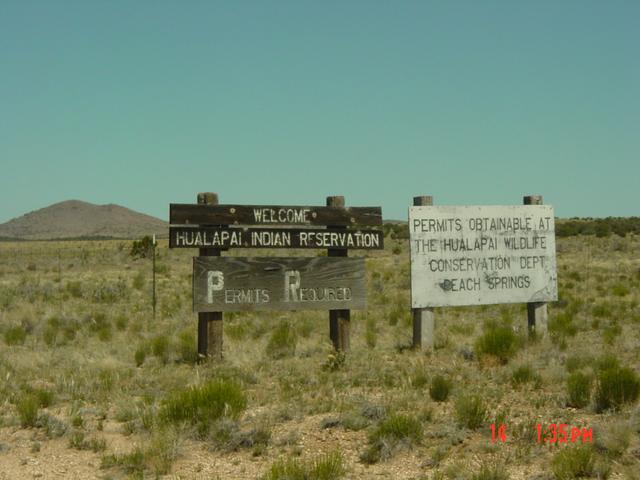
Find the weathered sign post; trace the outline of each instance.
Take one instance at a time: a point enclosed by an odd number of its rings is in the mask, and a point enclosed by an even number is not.
[[[350,347],[350,310],[345,308],[333,309],[329,311],[330,337],[335,349],[339,351],[348,351]],[[328,207],[344,208],[345,204],[344,196],[330,196],[325,200]],[[329,248],[327,252],[328,257],[348,257],[348,250],[341,249]],[[342,227],[338,225],[331,225],[335,228],[344,230],[347,227]]]
[[[548,329],[548,323],[547,304],[543,302],[538,301],[527,303],[528,326],[529,330],[538,332],[544,335]],[[523,196],[523,205],[543,205],[543,197],[538,195],[533,196]],[[556,288],[556,294],[553,300],[557,300],[557,285]],[[555,243],[554,245],[554,260],[555,258]],[[555,231],[553,237],[555,242]],[[555,263],[554,265],[554,276],[555,274]]]
[[[414,344],[427,348],[433,348],[433,307],[511,303],[528,303],[530,328],[546,329],[546,302],[557,299],[554,215],[552,206],[541,205],[541,197],[525,197],[525,206],[414,206],[409,209],[409,221],[411,252],[411,294],[414,311]],[[424,197],[416,197],[413,203],[431,203]],[[527,198],[535,198],[536,206],[528,202]],[[425,317],[428,325],[423,325]]]
[[[336,350],[345,351],[349,348],[349,309],[361,309],[366,307],[366,284],[364,258],[346,258],[348,249],[383,249],[383,234],[381,230],[352,228],[359,226],[369,227],[382,225],[381,207],[344,207],[344,197],[327,197],[327,206],[272,206],[218,205],[217,194],[198,194],[198,204],[170,204],[170,248],[200,248],[200,256],[194,258],[193,273],[193,306],[199,316],[198,339],[198,351],[201,356],[220,357],[222,353],[222,311],[330,310],[330,336]],[[233,248],[274,248],[327,249],[329,257],[230,257],[220,258],[220,252]]]
[[[413,318],[413,346],[428,349],[433,349],[435,338],[435,315],[433,307],[425,307],[423,308],[412,308]],[[413,199],[413,206],[429,206],[433,205],[433,196],[418,196]]]
[[[223,315],[222,311],[198,311],[198,334],[197,338],[198,352],[199,356],[204,357],[221,358],[223,345]],[[198,193],[197,199],[198,205],[204,205],[211,206],[218,205],[219,200],[217,193],[210,192]],[[199,253],[200,257],[219,257],[221,253],[220,249],[213,246],[203,246],[199,247]]]

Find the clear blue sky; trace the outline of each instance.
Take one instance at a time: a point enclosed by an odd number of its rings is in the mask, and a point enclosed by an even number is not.
[[[0,222],[68,198],[98,203],[115,203],[166,219],[169,203],[193,203],[198,191],[218,191],[222,203],[323,204],[326,195],[343,194],[350,205],[382,205],[385,218],[404,219],[413,195],[432,194],[438,204],[519,204],[523,194],[542,194],[560,216],[640,216],[640,1],[624,1],[299,1],[68,1],[0,0]]]

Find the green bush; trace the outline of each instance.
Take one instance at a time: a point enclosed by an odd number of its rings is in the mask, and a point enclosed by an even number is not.
[[[491,355],[495,357],[503,364],[508,362],[508,360],[514,356],[518,348],[518,338],[510,326],[499,326],[490,324],[485,326],[485,332],[477,341],[475,346],[477,355]]]
[[[46,408],[50,406],[53,402],[54,396],[53,392],[42,388],[28,388],[25,392],[35,397],[36,400],[39,407]]]
[[[322,364],[322,369],[328,371],[337,371],[341,369],[345,366],[346,362],[346,356],[344,352],[339,351],[339,352],[330,353],[327,357],[326,361]]]
[[[90,319],[89,326],[90,331],[96,334],[101,341],[109,341],[112,337],[112,325],[110,320],[106,314],[102,312],[96,312],[92,314]]]
[[[46,326],[42,333],[43,340],[47,346],[51,347],[56,345],[58,337],[59,329],[55,327],[50,326]]]
[[[302,338],[309,338],[314,330],[315,325],[316,325],[313,319],[306,317],[296,321],[296,330]]]
[[[40,405],[37,396],[31,393],[28,393],[21,396],[16,403],[16,407],[20,421],[21,426],[24,428],[36,426],[36,422],[38,417],[38,413]]]
[[[134,277],[132,281],[132,287],[137,290],[141,291],[144,288],[145,284],[145,277],[144,272],[140,271],[134,276]]]
[[[130,252],[130,256],[135,259],[136,258],[151,258],[153,254],[154,248],[153,241],[152,237],[147,235],[142,238],[138,240],[133,241]]]
[[[113,335],[112,329],[110,323],[103,328],[100,329],[97,333],[99,340],[106,342],[112,339]]]
[[[42,413],[37,416],[36,427],[43,428],[45,433],[48,438],[57,438],[62,436],[68,431],[68,426],[62,421],[57,418],[46,413]]]
[[[192,328],[182,330],[178,336],[178,342],[177,347],[180,360],[185,363],[194,364],[198,361],[198,352],[196,346],[196,338]]]
[[[344,460],[341,454],[337,452],[332,452],[309,461],[304,461],[296,459],[283,459],[274,463],[263,478],[263,480],[338,480],[346,475],[346,469],[344,464]]]
[[[116,466],[121,467],[126,473],[130,474],[136,478],[143,478],[145,467],[145,456],[144,452],[140,447],[136,447],[131,453],[125,454],[118,454],[106,455],[102,457],[101,464],[102,469],[115,467]]]
[[[592,309],[592,313],[594,317],[600,318],[611,317],[612,313],[610,305],[607,303],[602,303],[604,304],[595,305]]]
[[[144,463],[153,473],[156,478],[169,473],[173,464],[179,453],[179,439],[175,432],[171,429],[161,429],[152,434],[151,438],[144,451]]]
[[[612,287],[612,291],[613,295],[622,297],[628,295],[630,292],[630,290],[627,285],[626,285],[622,283],[617,283]]]
[[[622,328],[617,322],[613,322],[608,325],[603,329],[602,334],[604,342],[608,345],[613,345],[617,336],[619,336],[622,332]]]
[[[373,463],[390,458],[400,446],[410,447],[421,442],[423,437],[423,429],[421,423],[414,417],[403,415],[394,415],[381,422],[377,427],[369,436],[369,446],[361,456],[361,460],[367,463]]]
[[[508,480],[509,476],[505,469],[504,465],[493,465],[483,464],[478,472],[472,475],[471,480]]]
[[[21,325],[8,328],[4,333],[4,340],[7,345],[20,345],[24,344],[27,334],[25,328]]]
[[[295,331],[287,321],[282,321],[273,331],[266,346],[266,353],[270,358],[277,359],[292,356],[295,354],[297,340],[297,336]]]
[[[110,304],[128,299],[130,292],[126,283],[121,279],[111,282],[104,280],[100,281],[90,292],[90,298],[93,302]]]
[[[79,321],[75,319],[65,319],[65,323],[62,327],[62,332],[64,336],[64,341],[72,341],[75,339],[78,332],[81,327]]]
[[[517,368],[512,372],[511,379],[511,384],[515,387],[528,383],[533,384],[534,388],[539,388],[542,382],[541,376],[529,365],[522,365]]]
[[[411,443],[421,443],[423,432],[420,422],[413,417],[405,415],[394,415],[381,422],[373,432],[370,437],[370,441],[378,441],[382,439],[393,439],[401,441],[405,440]]]
[[[596,237],[601,238],[609,236],[611,233],[611,226],[607,223],[605,222],[600,219],[598,219],[597,221],[596,219],[595,229],[595,233]]]
[[[578,330],[573,321],[573,313],[569,311],[557,315],[550,318],[548,324],[548,330],[552,339],[557,341],[560,340],[575,336]]]
[[[102,439],[94,438],[86,439],[85,433],[80,430],[74,430],[71,434],[69,438],[69,447],[79,450],[90,450],[95,453],[106,450],[106,440]]]
[[[554,475],[557,480],[569,480],[593,476],[595,473],[595,456],[590,446],[573,446],[562,449],[555,454],[552,460],[551,468]]]
[[[608,422],[601,427],[594,428],[594,447],[596,451],[607,456],[609,458],[618,458],[622,456],[630,445],[633,434],[633,429],[628,421],[619,421],[615,422]]]
[[[69,447],[78,450],[87,450],[85,443],[84,432],[80,430],[74,430],[69,436]]]
[[[601,371],[599,372],[605,371],[611,369],[616,369],[620,368],[620,364],[618,359],[615,355],[609,354],[605,354],[600,357],[596,360],[595,365],[596,370]]]
[[[164,335],[158,335],[152,339],[150,344],[151,352],[153,355],[160,359],[163,363],[167,363],[169,358],[169,348],[170,344],[168,336]]]
[[[254,323],[249,319],[243,321],[239,321],[233,322],[233,320],[228,322],[225,317],[224,335],[233,340],[240,341],[245,339],[248,335]]]
[[[409,323],[411,318],[410,312],[406,307],[404,301],[400,300],[395,302],[393,307],[390,311],[388,315],[388,321],[389,325],[394,326],[398,324],[404,325]]]
[[[129,321],[128,317],[125,314],[121,314],[116,317],[115,322],[116,327],[118,331],[123,331],[127,328]]]
[[[572,355],[566,358],[565,366],[568,372],[571,373],[593,363],[593,358],[587,355],[581,354],[576,355]]]
[[[566,276],[567,278],[578,282],[582,281],[582,277],[580,273],[577,271],[570,271],[572,272],[568,272]]]
[[[70,281],[66,284],[65,288],[68,294],[69,293],[72,297],[77,298],[82,298],[83,294],[82,282],[78,281]]]
[[[271,440],[271,428],[264,424],[249,430],[241,431],[237,422],[229,419],[224,418],[215,422],[210,436],[217,448],[228,451],[236,451],[242,448],[251,448],[253,456],[259,456],[264,453]]]
[[[415,371],[410,377],[410,382],[412,387],[417,389],[421,389],[428,384],[428,377],[424,369],[425,368],[418,367]]]
[[[640,217],[608,217],[606,218],[574,218],[570,220],[562,220],[556,224],[556,236],[561,237],[565,237],[575,235],[595,235],[601,237],[605,237],[613,233],[623,238],[628,233],[640,233]]]
[[[372,349],[376,347],[377,343],[378,332],[376,322],[376,317],[373,315],[368,315],[366,319],[365,326],[365,341],[368,347]]]
[[[134,355],[134,359],[136,364],[136,366],[140,367],[144,362],[146,358],[147,352],[148,351],[146,345],[143,344],[137,348]]]
[[[239,435],[239,426],[237,422],[231,419],[226,418],[222,418],[212,423],[210,430],[209,431],[209,438],[210,440],[216,448],[229,451],[234,450],[237,445],[235,445],[236,439]]]
[[[590,376],[577,370],[567,378],[568,405],[577,408],[583,408],[589,404],[591,391],[592,380]]]
[[[432,380],[429,392],[431,399],[437,402],[441,402],[446,401],[449,395],[451,388],[451,382],[445,377],[441,375],[436,375]]]
[[[406,223],[402,224],[385,223],[383,226],[383,231],[385,236],[390,236],[391,239],[396,239],[400,240],[409,238],[409,230],[408,226]]]
[[[159,418],[163,423],[174,424],[180,424],[185,423],[199,426],[199,429],[206,429],[216,420],[225,417],[236,419],[245,409],[247,405],[247,399],[241,388],[237,383],[227,380],[220,380],[209,382],[199,386],[176,391],[163,401],[159,413]],[[200,433],[206,433],[201,430]]]
[[[461,395],[456,402],[455,407],[455,416],[458,423],[462,426],[474,430],[483,426],[487,416],[487,411],[481,396],[477,395]]]
[[[156,266],[156,273],[159,275],[166,275],[168,276],[170,272],[170,267],[168,264],[162,263],[157,263]]]
[[[629,403],[634,403],[638,398],[640,394],[640,380],[635,372],[629,368],[615,367],[599,372],[597,379],[597,384],[595,396],[595,405],[597,413],[609,409],[617,410],[623,405]]]

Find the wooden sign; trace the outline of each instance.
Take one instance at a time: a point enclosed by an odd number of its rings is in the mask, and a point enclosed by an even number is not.
[[[170,227],[169,234],[169,248],[199,248],[208,247],[221,249],[236,248],[276,248],[351,249],[383,249],[383,232],[379,230],[315,229],[305,229],[283,228],[278,229],[260,228],[227,228],[205,227]]]
[[[368,226],[377,226],[382,225],[382,215],[380,207],[331,207],[309,206],[217,205],[193,204],[170,204],[170,223],[176,225],[280,225],[353,226],[357,225]]]
[[[554,217],[553,207],[546,205],[524,205],[520,206],[422,206],[409,208],[409,220],[411,255],[411,292],[413,308],[506,303],[543,302],[557,300],[557,286]]]
[[[366,294],[364,258],[340,258],[326,257],[294,258],[261,257],[247,258],[220,257],[194,257],[193,290],[194,312],[219,311],[298,310],[366,309]]]

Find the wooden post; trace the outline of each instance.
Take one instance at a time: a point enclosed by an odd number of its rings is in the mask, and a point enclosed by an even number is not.
[[[544,335],[547,333],[548,325],[548,319],[547,304],[543,302],[529,302],[527,306],[528,328],[530,333],[535,332],[540,335]],[[523,205],[543,205],[543,197],[539,195],[523,196]]]
[[[155,233],[152,238],[152,299],[153,319],[156,320],[156,238]]]
[[[198,354],[201,359],[208,358],[222,359],[223,334],[223,316],[222,312],[200,312],[198,315]],[[203,193],[198,193],[197,200],[197,204],[218,205],[219,202],[217,193],[207,192]],[[220,256],[220,250],[213,248],[199,248],[199,256]]]
[[[330,337],[336,351],[347,352],[350,347],[350,310],[347,309],[329,310],[330,330]],[[345,200],[344,196],[328,196],[326,199],[326,205],[329,207],[345,207]],[[328,249],[328,257],[347,257],[349,252],[345,249],[341,250],[335,249]],[[343,226],[329,226],[326,228],[347,229]]]
[[[413,344],[414,348],[419,348],[423,350],[433,350],[434,346],[435,328],[435,314],[433,308],[416,308],[412,310],[413,316]],[[433,206],[433,196],[417,196],[413,198],[413,206]]]

